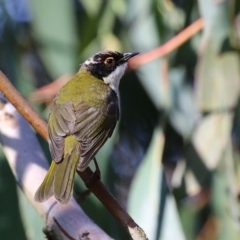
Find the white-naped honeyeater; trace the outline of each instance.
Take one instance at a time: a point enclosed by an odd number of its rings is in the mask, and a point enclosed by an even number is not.
[[[62,204],[67,204],[71,198],[75,173],[76,170],[80,171],[84,171],[97,152],[112,134],[117,122],[119,118],[119,98],[118,89],[119,83],[127,67],[127,63],[129,59],[138,54],[134,52],[125,53],[121,53],[113,51],[103,51],[94,55],[84,62],[80,68],[79,72],[62,87],[53,102],[50,111],[48,122],[49,146],[51,154],[53,160],[45,178],[35,194],[35,200],[39,202],[45,201],[49,198],[54,195],[58,202]]]

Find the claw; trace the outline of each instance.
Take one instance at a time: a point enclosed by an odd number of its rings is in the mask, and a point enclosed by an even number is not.
[[[85,184],[87,188],[90,188],[93,184],[94,186],[94,182],[97,180],[100,180],[101,178],[101,172],[99,166],[98,166],[96,158],[94,156],[94,159],[93,159],[96,169],[92,175]]]

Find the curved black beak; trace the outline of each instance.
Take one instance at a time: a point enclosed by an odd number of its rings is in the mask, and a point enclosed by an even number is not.
[[[139,54],[139,52],[129,52],[127,53],[123,53],[123,58],[121,60],[122,62],[126,62],[131,58]]]

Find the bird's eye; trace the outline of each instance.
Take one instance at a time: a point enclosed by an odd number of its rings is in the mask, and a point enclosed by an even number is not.
[[[105,59],[104,64],[106,65],[111,64],[114,60],[114,58],[113,57],[109,57]]]

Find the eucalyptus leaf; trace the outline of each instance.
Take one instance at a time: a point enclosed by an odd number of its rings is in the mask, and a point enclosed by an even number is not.
[[[204,32],[199,60],[196,72],[196,77],[197,83],[196,88],[197,104],[202,111],[220,110],[235,107],[239,96],[240,84],[239,54],[230,48],[225,46],[229,36],[230,26],[230,20],[226,10],[228,1],[223,1],[219,2],[199,0],[200,6],[205,22]]]
[[[131,215],[145,231],[149,239],[154,239],[156,235],[157,227],[157,223],[159,207],[159,198],[160,194],[159,193],[161,184],[160,181],[162,173],[161,164],[161,159],[163,144],[164,143],[163,138],[162,132],[160,128],[156,128],[149,149],[136,174],[133,180],[130,193],[128,207],[128,211]]]
[[[197,96],[197,103],[200,109],[204,111],[219,110],[223,110],[232,108],[236,106],[239,97],[240,89],[240,67],[239,55],[236,53],[232,53],[214,54],[212,46],[215,45],[213,41],[207,48],[205,52],[200,59],[198,67],[196,74],[197,82],[196,92]]]
[[[44,0],[40,1],[30,1],[32,10],[34,16],[32,24],[34,29],[34,35],[38,42],[40,46],[39,50],[42,57],[48,70],[54,78],[58,77],[66,73],[74,72],[76,55],[77,39],[75,28],[75,18],[73,12],[73,3],[70,1],[59,0],[55,0],[49,1]],[[42,17],[43,11],[44,13],[44,17]]]
[[[225,149],[230,138],[231,129],[232,125],[232,114],[226,113],[215,113],[217,114],[212,114],[208,116],[201,120],[196,129],[193,136],[193,141],[194,145],[206,166],[210,169],[215,169],[217,166]]]

